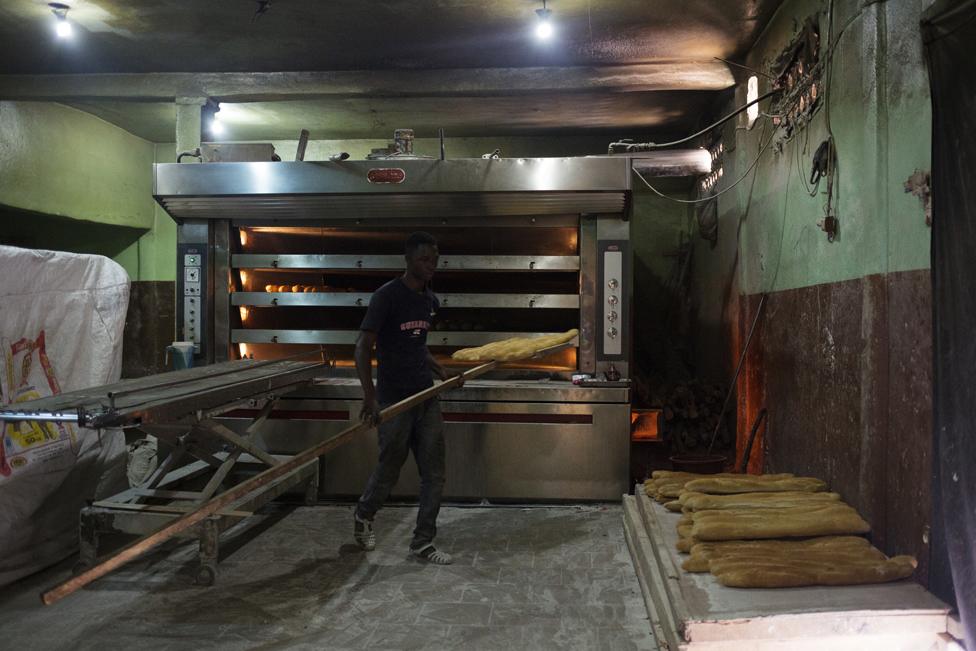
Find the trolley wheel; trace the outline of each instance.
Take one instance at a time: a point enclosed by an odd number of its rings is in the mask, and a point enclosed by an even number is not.
[[[195,577],[195,582],[197,585],[210,586],[214,584],[216,577],[216,573],[215,569],[209,566],[203,565],[197,569]]]

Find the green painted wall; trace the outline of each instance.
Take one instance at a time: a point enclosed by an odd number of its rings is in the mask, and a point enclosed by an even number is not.
[[[700,281],[701,305],[720,306],[720,280],[733,273],[741,291],[748,294],[784,290],[862,277],[872,274],[929,267],[929,233],[919,199],[904,193],[902,183],[917,169],[930,169],[931,110],[918,21],[926,0],[895,0],[871,4],[849,0],[835,1],[834,34],[849,23],[834,52],[834,69],[828,97],[830,121],[838,156],[835,207],[840,223],[839,237],[831,244],[816,223],[823,217],[826,183],[822,182],[818,196],[809,196],[805,180],[809,177],[811,155],[827,134],[827,107],[822,107],[808,126],[777,152],[775,139],[757,166],[754,176],[719,198],[720,242],[714,250],[699,242],[695,268]],[[762,70],[787,45],[806,16],[821,12],[821,33],[826,35],[826,0],[789,0],[782,5],[748,57],[747,64]],[[725,142],[735,146],[725,157],[722,189],[741,176],[757,156],[764,117],[749,131],[742,120],[725,128]],[[736,104],[744,101],[745,78],[737,89]],[[767,91],[767,82],[760,80],[760,92]]]
[[[750,177],[718,198],[719,239],[715,245],[696,237],[692,279],[697,331],[694,339],[701,373],[721,379],[730,369],[727,334],[736,295],[780,291],[858,278],[873,274],[929,268],[929,231],[919,199],[904,192],[903,183],[917,169],[930,170],[931,107],[918,22],[928,0],[889,0],[881,3],[835,0],[833,77],[828,96],[830,120],[838,157],[834,207],[840,223],[838,238],[831,244],[817,224],[824,214],[826,182],[822,181],[816,197],[807,193],[811,156],[827,134],[825,105],[821,107],[807,127],[777,151],[775,139]],[[793,38],[806,16],[820,13],[821,33],[825,36],[827,0],[787,0],[779,9],[747,58],[747,65],[762,70]],[[717,190],[728,188],[758,157],[763,117],[749,130],[744,115],[726,126],[722,137],[727,150],[723,160],[724,174]],[[743,74],[731,106],[744,104],[747,72]],[[767,91],[768,82],[760,78],[760,93]],[[838,41],[837,34],[844,25],[849,25]]]
[[[11,208],[99,223],[136,228],[150,228],[152,220],[152,206],[147,199],[151,193],[151,180],[146,173],[153,160],[153,144],[79,110],[53,103],[27,102],[0,102],[0,203]]]
[[[20,246],[99,254],[118,259],[133,279],[138,279],[138,270],[124,254],[154,222],[151,170],[155,147],[150,143],[84,112],[55,103],[21,102],[0,102],[0,242]]]
[[[152,209],[152,217],[151,228],[117,255],[114,259],[128,270],[133,280],[148,281],[176,281],[176,224],[151,196],[152,180],[151,166],[146,172],[150,179],[149,199]],[[154,163],[176,163],[175,145],[163,143],[154,145]]]

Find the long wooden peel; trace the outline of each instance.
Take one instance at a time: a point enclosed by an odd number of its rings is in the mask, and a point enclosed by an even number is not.
[[[271,467],[257,475],[236,485],[193,511],[167,524],[155,532],[131,544],[89,569],[42,593],[41,600],[45,605],[50,605],[154,548],[169,539],[224,509],[230,504],[239,500],[253,491],[298,468],[343,444],[356,435],[370,430],[372,426],[365,423],[359,423],[343,430],[340,434],[307,449],[288,460]],[[442,392],[457,386],[462,378],[466,381],[477,377],[495,368],[499,362],[492,361],[474,367],[460,374],[411,396],[382,410],[380,414],[380,422],[384,422],[405,411],[434,397]],[[548,353],[553,349],[548,349],[539,353]]]

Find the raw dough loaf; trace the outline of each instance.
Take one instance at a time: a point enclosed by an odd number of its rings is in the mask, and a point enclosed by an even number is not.
[[[831,502],[816,505],[766,509],[738,509],[699,511],[693,513],[692,537],[698,541],[741,540],[856,534],[867,533],[871,529],[853,508],[841,502]]]
[[[799,491],[814,492],[825,491],[827,487],[826,483],[819,479],[810,477],[796,477],[771,480],[744,475],[739,477],[733,478],[696,479],[685,484],[685,489],[689,491],[713,494],[725,494],[759,492],[776,492]]]
[[[526,337],[512,338],[494,342],[475,348],[468,348],[459,350],[452,354],[452,359],[459,361],[479,362],[496,360],[501,361],[510,361],[524,359],[530,357],[541,350],[572,341],[578,334],[578,329],[572,329],[565,333],[533,337]]]
[[[707,572],[711,561],[731,560],[757,558],[762,559],[776,558],[781,559],[817,557],[823,559],[831,556],[856,554],[867,559],[885,559],[884,555],[870,544],[867,539],[856,536],[826,536],[803,540],[764,540],[711,542],[694,544],[690,550],[690,557],[682,563],[682,568],[689,572]]]
[[[882,583],[910,577],[918,563],[912,556],[897,556],[890,559],[851,560],[847,559],[825,559],[819,560],[795,559],[785,562],[763,562],[758,559],[749,559],[739,562],[711,563],[711,570],[719,582],[728,587],[751,588],[762,588],[852,585]]]
[[[678,500],[683,509],[692,511],[738,509],[754,509],[781,508],[840,501],[840,494],[831,492],[807,492],[801,491],[741,493],[722,495],[713,495],[689,491],[684,491]]]
[[[762,481],[773,481],[792,478],[792,474],[777,474],[753,476],[736,473],[723,473],[708,475],[695,473],[664,471],[655,471],[650,479],[644,482],[646,494],[660,503],[665,503],[679,497],[685,489],[688,482],[700,479],[710,479],[714,478],[733,479],[747,477]]]

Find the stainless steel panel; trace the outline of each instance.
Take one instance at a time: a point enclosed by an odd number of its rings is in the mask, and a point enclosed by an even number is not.
[[[284,254],[237,254],[232,256],[232,267],[237,268],[318,269],[345,269],[400,270],[404,269],[404,257],[400,255],[306,255]],[[439,257],[438,268],[444,270],[487,271],[575,271],[579,269],[579,258],[575,256],[448,256]]]
[[[535,499],[550,500],[582,499],[619,500],[622,494],[629,492],[629,458],[630,448],[629,427],[630,405],[593,405],[593,425],[566,425],[533,427],[531,435],[526,435],[524,426],[496,423],[468,428],[459,426],[457,430],[472,429],[483,435],[479,458],[485,469],[485,496],[491,499],[520,500]],[[446,432],[451,431],[453,423],[449,423]]]
[[[319,220],[325,214],[333,218],[347,216],[349,220],[395,218],[402,219],[475,217],[486,218],[532,214],[537,215],[560,215],[569,212],[620,213],[627,207],[624,193],[524,193],[421,195],[417,194],[348,196],[342,195],[307,196],[297,195],[280,198],[237,196],[205,198],[156,197],[158,201],[174,219],[182,220],[194,218],[229,219],[250,219],[263,222],[285,220]],[[230,166],[234,163],[214,164],[214,166]]]
[[[527,192],[621,192],[630,188],[630,160],[620,157],[594,158],[483,159],[289,162],[248,162],[201,165],[199,170],[189,171],[184,164],[155,164],[155,194],[160,197],[215,197],[231,195],[266,195],[343,193],[347,194],[462,193]],[[371,169],[402,169],[405,177],[401,183],[370,183],[366,175]]]
[[[582,373],[596,373],[596,333],[595,318],[596,306],[597,242],[596,237],[598,217],[583,215],[580,220],[579,250],[580,256],[580,347],[577,366]]]
[[[602,321],[601,325],[603,346],[603,353],[609,355],[620,355],[622,351],[622,324],[620,316],[625,313],[621,300],[622,292],[626,281],[623,277],[624,264],[622,251],[603,251],[603,291],[607,299],[602,302]]]
[[[214,291],[213,312],[213,328],[210,334],[212,344],[210,348],[212,352],[212,360],[216,362],[223,362],[231,359],[230,350],[230,303],[225,297],[231,295],[231,283],[229,265],[231,228],[229,222],[225,220],[220,220],[212,223],[214,235],[213,272]]]
[[[493,413],[556,414],[563,413],[592,414],[593,424],[468,422],[445,422],[447,457],[447,478],[444,495],[449,499],[548,500],[614,500],[629,489],[629,404],[597,404],[473,403],[445,400],[441,402],[443,413]],[[324,456],[320,481],[322,495],[334,497],[358,496],[375,465],[378,454],[375,432],[371,432]],[[271,418],[261,427],[260,436],[273,452],[294,452],[336,434],[352,421],[286,420]],[[394,497],[415,497],[419,490],[419,478],[414,463],[406,462],[393,493]],[[321,401],[316,404],[323,410],[347,410],[353,420],[358,413],[359,401]],[[223,421],[236,430],[243,428],[249,421],[245,419],[229,419]],[[300,401],[294,406],[308,409],[316,403],[312,401]],[[292,401],[282,400],[283,408]]]
[[[191,172],[188,165],[155,164],[155,198],[176,219],[320,219],[324,216],[357,219],[395,216],[399,218],[565,214],[570,213],[621,213],[625,208],[630,182],[630,160],[623,158],[484,159],[317,162],[239,163],[206,164]],[[366,173],[376,168],[399,168],[406,174],[402,183],[369,183]]]
[[[484,227],[486,223],[483,216],[452,216],[449,222],[445,217],[433,220],[429,216],[405,218],[402,214],[388,215],[368,219],[358,214],[352,220],[349,215],[341,219],[324,213],[312,224],[307,220],[275,219],[273,227],[303,228],[310,234],[315,235],[320,233],[320,228],[336,227],[347,228],[353,227],[382,228],[392,223],[402,227],[413,227],[419,230],[435,225],[458,227]],[[523,215],[501,215],[492,217],[490,223],[491,229],[510,228],[521,229],[539,227],[574,227],[578,224],[579,216],[577,212],[568,214]],[[268,227],[270,220],[258,218],[232,220],[233,226],[255,228]]]
[[[185,222],[179,225],[177,229],[177,244],[206,244],[209,240],[209,225],[206,221],[198,220]]]
[[[231,342],[236,343],[320,344],[331,345],[347,345],[354,344],[359,334],[359,330],[298,330],[234,329],[231,333]],[[526,336],[526,333],[512,332],[460,332],[437,331],[428,333],[428,346],[477,346],[501,339]],[[557,333],[533,333],[539,336]]]
[[[319,292],[298,293],[280,292],[235,292],[231,297],[233,306],[290,306],[313,307],[364,307],[368,305],[371,297],[371,293],[341,293]],[[562,308],[579,308],[579,295],[532,294],[437,294],[442,307],[469,308],[537,308],[541,309]]]
[[[573,403],[630,403],[630,388],[625,382],[598,386],[577,386],[567,381],[547,380],[524,381],[479,379],[466,383],[463,388],[449,391],[442,395],[444,400],[458,402],[508,402],[557,403],[563,405]],[[308,400],[362,400],[362,392],[358,379],[349,377],[324,377],[318,379],[310,386],[303,387],[287,402],[295,409],[317,409]]]

